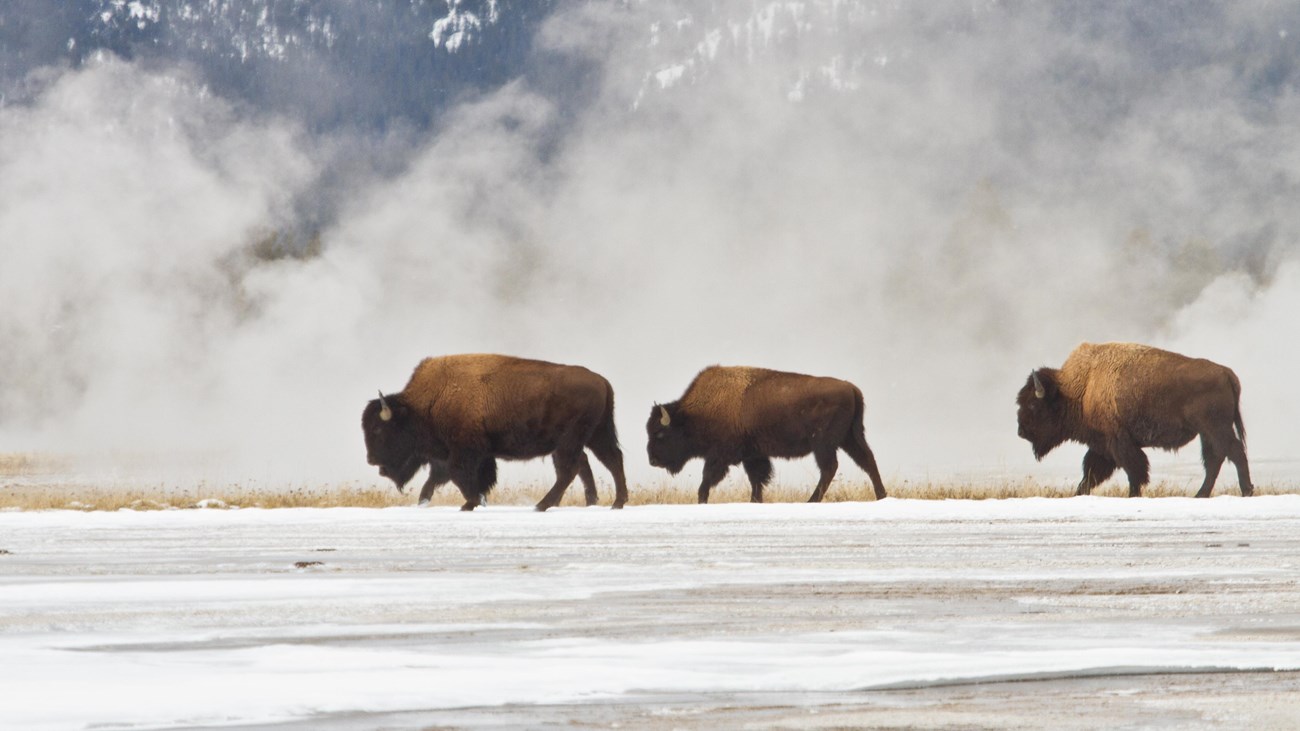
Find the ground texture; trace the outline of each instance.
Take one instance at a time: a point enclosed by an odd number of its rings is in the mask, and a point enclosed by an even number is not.
[[[1099,498],[854,503],[561,509],[540,515],[518,507],[489,507],[467,515],[450,508],[0,512],[0,647],[1,727],[26,729],[239,727],[277,729],[590,728],[918,728],[1294,728],[1300,709],[1300,496],[1139,500]]]

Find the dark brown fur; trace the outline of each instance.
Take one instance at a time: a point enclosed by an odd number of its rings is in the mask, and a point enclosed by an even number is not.
[[[429,464],[429,475],[420,495],[420,503],[427,502],[437,487],[451,480],[465,496],[464,510],[473,510],[496,483],[496,459],[524,460],[551,455],[556,471],[556,483],[535,507],[541,512],[559,503],[576,474],[583,480],[588,505],[597,501],[593,476],[584,449],[590,449],[612,474],[616,485],[615,510],[626,504],[627,492],[622,457],[613,420],[614,396],[609,381],[585,368],[497,355],[454,355],[422,360],[402,392],[382,397],[393,416],[384,422],[380,399],[370,401],[363,412],[362,423],[370,463],[402,489],[422,465]]]
[[[655,406],[647,423],[649,462],[676,475],[690,458],[704,458],[703,476],[697,500],[706,504],[711,488],[721,481],[732,464],[742,464],[751,483],[751,501],[762,502],[762,491],[772,475],[771,457],[792,458],[814,454],[822,475],[808,502],[821,501],[838,467],[837,450],[842,449],[870,476],[878,500],[886,496],[873,453],[866,443],[863,424],[864,404],[860,389],[847,381],[755,368],[713,366],[700,371],[679,401]],[[662,423],[666,413],[670,424]]]
[[[1174,451],[1200,435],[1206,477],[1196,497],[1209,497],[1225,457],[1235,464],[1243,497],[1253,493],[1246,454],[1244,425],[1239,406],[1240,384],[1233,370],[1204,359],[1194,359],[1143,345],[1120,343],[1095,344],[1083,343],[1074,350],[1060,369],[1041,368],[1033,372],[1017,396],[1019,435],[1030,442],[1038,460],[1067,439],[1087,445],[1078,494],[1085,495],[1121,467],[1128,475],[1131,496],[1138,496],[1149,479],[1149,463],[1141,448],[1152,447]]]

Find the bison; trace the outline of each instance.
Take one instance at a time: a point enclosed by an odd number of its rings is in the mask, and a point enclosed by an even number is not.
[[[1235,464],[1242,496],[1253,495],[1245,445],[1245,430],[1239,405],[1240,383],[1233,370],[1205,359],[1197,359],[1143,345],[1122,343],[1081,344],[1071,353],[1060,369],[1042,368],[1033,371],[1017,396],[1019,436],[1029,441],[1038,460],[1069,439],[1089,447],[1083,459],[1083,476],[1076,493],[1084,496],[1121,467],[1128,475],[1130,497],[1137,497],[1149,479],[1149,462],[1142,448],[1153,447],[1174,451],[1200,436],[1206,477],[1196,497],[1209,497],[1225,457]]]
[[[481,504],[498,479],[496,459],[524,460],[551,455],[556,473],[556,483],[535,507],[542,512],[559,503],[576,474],[583,480],[588,506],[597,502],[593,476],[584,449],[589,449],[612,474],[617,489],[612,508],[621,509],[628,499],[622,456],[613,419],[614,393],[607,379],[584,368],[499,355],[475,354],[427,358],[419,363],[403,391],[369,401],[362,414],[368,463],[378,466],[380,474],[393,480],[400,492],[422,465],[429,465],[429,475],[418,499],[424,505],[437,487],[451,480],[466,498],[462,510],[472,510]]]
[[[865,439],[863,421],[864,403],[861,391],[851,383],[837,379],[747,367],[710,366],[698,374],[678,401],[655,405],[647,422],[649,464],[677,474],[690,458],[704,458],[703,475],[697,502],[706,504],[712,487],[723,479],[731,465],[742,464],[751,484],[751,502],[762,502],[763,489],[772,476],[771,457],[792,458],[813,454],[822,475],[808,502],[821,502],[838,468],[837,450],[842,449],[870,476],[877,500],[887,497],[874,456]]]

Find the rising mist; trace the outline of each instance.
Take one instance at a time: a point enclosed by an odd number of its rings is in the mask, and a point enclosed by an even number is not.
[[[1078,341],[1137,340],[1220,361],[1239,373],[1253,461],[1293,459],[1300,272],[1298,56],[1299,11],[1286,4],[964,3],[821,2],[803,3],[574,3],[539,23],[517,75],[448,100],[433,114],[378,124],[321,126],[319,109],[257,103],[188,63],[100,54],[72,67],[55,63],[29,69],[0,118],[0,449],[73,453],[215,478],[373,480],[359,432],[360,409],[378,388],[397,391],[423,355],[492,350],[590,366],[613,382],[630,478],[646,478],[643,423],[653,401],[675,399],[698,369],[712,363],[757,365],[844,377],[865,391],[867,433],[887,480],[975,472],[1073,475],[1080,453],[1055,454],[1041,467],[1015,434],[1014,395],[1032,367],[1059,364]],[[580,82],[558,83],[558,70],[580,71]],[[807,468],[778,464],[778,480]],[[327,88],[329,70],[308,77]]]

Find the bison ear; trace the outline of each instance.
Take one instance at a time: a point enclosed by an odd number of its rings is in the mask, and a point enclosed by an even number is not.
[[[668,411],[664,406],[660,405],[659,407],[660,413],[660,424],[665,427],[669,426],[671,422],[671,418]]]

